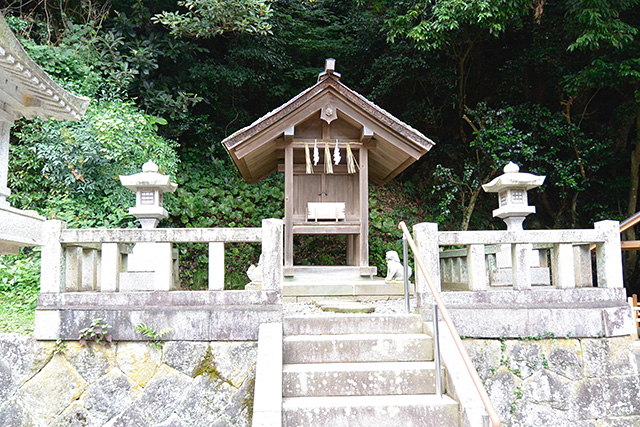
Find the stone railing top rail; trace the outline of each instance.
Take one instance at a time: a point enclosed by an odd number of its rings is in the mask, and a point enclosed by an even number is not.
[[[263,237],[263,228],[161,228],[159,229],[65,229],[61,231],[60,243],[65,244],[92,243],[127,243],[150,242],[187,242],[191,243],[204,242],[261,242]]]
[[[567,230],[536,230],[514,231],[445,231],[437,233],[438,243],[439,246],[456,245],[499,244],[542,244],[546,243],[569,244],[580,244],[603,243],[607,240],[608,230],[574,229]]]

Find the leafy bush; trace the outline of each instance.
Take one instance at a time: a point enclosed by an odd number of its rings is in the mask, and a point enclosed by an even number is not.
[[[40,284],[40,252],[25,248],[20,255],[0,255],[0,332],[29,333],[33,331],[34,312],[37,302]]]
[[[10,185],[15,189],[11,202],[16,206],[36,209],[45,215],[67,221],[71,227],[126,227],[135,226],[132,217],[127,215],[127,210],[134,202],[134,194],[120,184],[118,175],[140,172],[142,164],[151,159],[160,166],[160,171],[175,176],[178,160],[175,151],[176,144],[158,135],[158,126],[167,123],[162,119],[144,114],[132,103],[116,99],[98,101],[90,106],[86,116],[80,122],[35,121],[29,124],[24,124],[18,134],[19,144],[12,146],[12,178]],[[36,192],[38,187],[47,189],[47,192]],[[19,180],[26,176],[30,176],[24,183]]]

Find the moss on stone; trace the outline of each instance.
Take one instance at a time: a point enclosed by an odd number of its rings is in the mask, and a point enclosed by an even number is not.
[[[242,405],[242,410],[247,410],[247,421],[248,421],[247,425],[252,425],[253,409],[254,404],[255,384],[255,377],[253,377],[248,380],[248,382],[246,390],[246,394],[243,400]]]
[[[193,378],[197,377],[201,375],[207,376],[211,381],[219,380],[226,383],[235,388],[237,387],[228,379],[222,376],[218,370],[216,366],[214,356],[212,352],[211,348],[207,348],[207,350],[194,372]]]

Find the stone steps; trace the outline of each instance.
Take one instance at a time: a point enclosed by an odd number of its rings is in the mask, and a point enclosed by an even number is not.
[[[283,322],[283,329],[284,335],[331,335],[354,334],[376,334],[395,333],[399,331],[406,333],[423,333],[423,321],[421,316],[416,314],[410,315],[403,314],[389,315],[373,315],[360,316],[335,314],[337,315],[330,315],[306,316],[286,317]]]
[[[283,397],[312,396],[343,396],[376,395],[427,394],[435,394],[435,364],[431,362],[387,362],[367,363],[358,362],[354,363],[290,364],[284,366],[283,373]]]
[[[338,315],[288,317],[283,320],[283,393],[282,418],[284,427],[343,426],[383,426],[387,427],[426,426],[459,426],[459,405],[448,396],[435,396],[435,369],[432,339],[423,332],[422,317],[415,315]]]
[[[397,427],[453,427],[459,425],[458,403],[446,396],[438,397],[434,395],[421,395],[369,396],[311,397],[292,397],[283,399],[283,427],[357,427],[364,426]]]
[[[285,337],[283,342],[284,348],[284,363],[290,364],[311,363],[359,362],[425,361],[433,359],[433,350],[431,338],[424,334],[347,334],[343,335],[297,335]]]

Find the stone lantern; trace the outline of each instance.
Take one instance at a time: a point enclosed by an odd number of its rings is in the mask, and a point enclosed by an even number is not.
[[[124,176],[120,174],[120,182],[127,188],[136,194],[136,206],[129,208],[129,213],[138,219],[143,229],[151,229],[156,227],[159,220],[168,217],[168,213],[163,206],[163,193],[168,192],[172,193],[177,189],[177,184],[171,183],[169,176],[158,173],[158,166],[151,159],[142,166],[142,173],[140,173]]]
[[[538,187],[543,184],[546,176],[538,176],[528,173],[523,173],[519,172],[519,166],[510,161],[504,168],[504,174],[496,178],[487,184],[483,184],[483,188],[486,192],[493,193],[498,193],[499,204],[499,208],[493,211],[493,216],[501,218],[506,224],[509,231],[523,230],[522,224],[526,216],[536,211],[535,206],[528,205],[527,191]]]
[[[119,291],[146,291],[169,290],[175,289],[177,282],[176,274],[178,270],[177,258],[174,254],[171,242],[140,242],[135,244],[127,260],[127,271],[120,273]],[[168,213],[163,206],[163,193],[169,192],[173,193],[177,189],[177,184],[171,183],[169,176],[158,173],[158,166],[150,160],[142,166],[142,172],[135,174],[120,177],[121,183],[136,194],[136,206],[129,208],[129,213],[138,219],[143,229],[154,229],[160,219],[167,218]]]
[[[504,174],[482,186],[485,191],[491,193],[498,193],[499,207],[493,211],[493,216],[501,218],[506,223],[508,231],[522,231],[525,218],[536,211],[536,207],[528,205],[527,191],[539,187],[545,181],[545,176],[538,176],[528,173],[520,173],[518,165],[510,161],[503,169]],[[496,254],[496,269],[490,273],[492,284],[511,282],[514,289],[521,290],[530,289],[532,281],[537,284],[549,284],[549,273],[542,260],[547,258],[536,251],[532,251],[532,245],[527,243],[501,245],[500,250]]]

